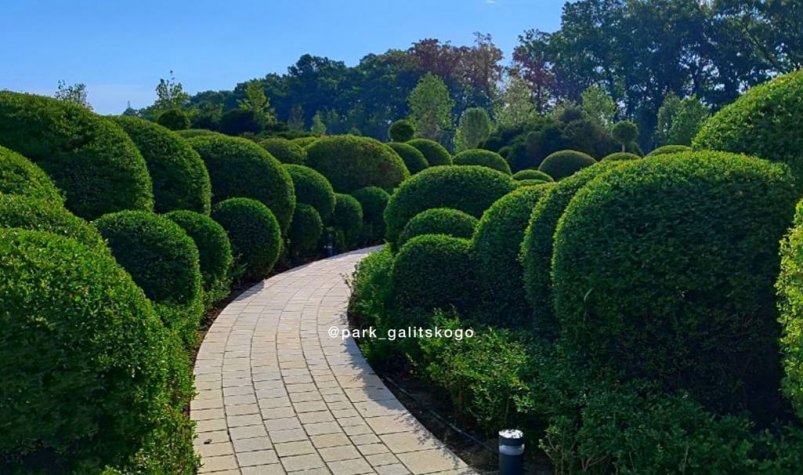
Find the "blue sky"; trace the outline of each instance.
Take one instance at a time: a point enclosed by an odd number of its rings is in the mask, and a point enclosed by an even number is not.
[[[152,104],[155,85],[172,70],[188,92],[234,88],[234,84],[272,72],[282,73],[304,53],[330,57],[354,65],[365,54],[383,52],[391,48],[405,48],[418,39],[433,37],[456,44],[470,44],[475,31],[492,34],[496,44],[504,50],[506,63],[520,33],[533,27],[552,32],[558,27],[563,0],[219,0],[2,0],[0,19],[0,88],[52,95],[60,78],[69,83],[86,82],[94,110],[106,114],[122,112],[129,100],[134,108]]]

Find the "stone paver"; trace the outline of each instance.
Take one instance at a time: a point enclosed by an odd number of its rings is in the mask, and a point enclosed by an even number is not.
[[[195,446],[203,464],[199,473],[218,474],[326,473],[333,474],[418,474],[448,471],[471,473],[469,467],[429,433],[398,401],[371,369],[352,340],[329,336],[329,328],[348,329],[346,313],[349,291],[344,279],[361,259],[378,248],[370,248],[312,263],[275,276],[250,288],[226,307],[209,330],[199,351],[195,367],[197,395],[191,403],[191,418],[197,422],[198,437]]]

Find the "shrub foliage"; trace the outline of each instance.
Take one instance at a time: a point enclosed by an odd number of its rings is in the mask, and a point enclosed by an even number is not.
[[[386,189],[392,189],[409,177],[409,173],[401,158],[384,144],[369,138],[347,135],[322,138],[307,148],[307,164],[327,177],[336,192],[347,193],[368,186],[376,186]]]
[[[404,162],[406,167],[411,175],[413,175],[427,168],[429,164],[424,155],[416,148],[406,143],[392,142],[387,145],[391,148],[401,157]]]
[[[277,260],[282,247],[281,229],[277,219],[268,207],[256,200],[248,198],[231,198],[214,205],[211,217],[220,224],[226,231],[231,243],[236,263],[244,267],[243,273],[246,277],[256,279],[265,277],[269,274]]]
[[[511,174],[510,167],[503,157],[497,153],[488,150],[478,149],[471,149],[460,152],[452,158],[455,165],[471,165],[482,166],[502,172],[502,173]]]
[[[408,241],[417,236],[431,234],[436,234],[468,239],[472,237],[477,226],[478,220],[474,217],[468,214],[458,210],[449,208],[433,208],[421,212],[412,218],[405,226],[398,239],[398,246],[401,247]]]
[[[424,156],[429,166],[450,165],[452,164],[452,158],[447,149],[437,142],[427,139],[420,138],[408,141],[407,144],[412,146],[419,150]]]
[[[323,220],[328,220],[334,210],[335,204],[335,193],[332,186],[326,178],[318,172],[311,168],[301,165],[288,164],[283,166],[291,178],[294,186],[297,202],[311,205],[317,210]]]
[[[269,152],[273,156],[281,162],[287,164],[303,164],[306,157],[306,152],[302,146],[290,140],[283,138],[273,137],[258,143]]]
[[[61,206],[64,200],[56,186],[43,170],[18,153],[0,146],[0,193],[18,195],[23,195],[54,203]]]
[[[590,166],[597,162],[591,156],[584,153],[572,150],[563,150],[551,154],[546,157],[539,167],[539,170],[545,172],[557,181],[572,175],[583,168]]]

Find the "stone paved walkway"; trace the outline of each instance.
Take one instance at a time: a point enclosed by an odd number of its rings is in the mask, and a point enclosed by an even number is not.
[[[297,268],[270,278],[246,291],[224,309],[212,326],[201,346],[195,368],[198,395],[191,403],[191,418],[198,422],[196,446],[203,464],[199,473],[251,475],[296,472],[345,474],[466,473],[471,472],[464,463],[437,440],[402,406],[367,364],[353,340],[328,337],[329,327],[347,328],[346,311],[349,291],[343,276],[351,274],[356,263],[377,247],[345,254]]]

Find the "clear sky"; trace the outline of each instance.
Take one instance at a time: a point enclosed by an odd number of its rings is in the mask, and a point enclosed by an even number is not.
[[[91,105],[101,114],[121,113],[129,100],[134,108],[150,105],[155,97],[154,89],[160,77],[168,77],[170,69],[188,92],[234,88],[234,84],[273,72],[282,73],[304,53],[328,57],[354,65],[367,53],[380,53],[392,48],[404,49],[418,39],[433,37],[459,45],[471,43],[473,31],[492,34],[495,43],[504,51],[506,64],[519,34],[530,27],[552,32],[558,27],[563,0],[116,0],[0,0],[0,88],[52,95],[60,79],[69,83],[87,83]]]

